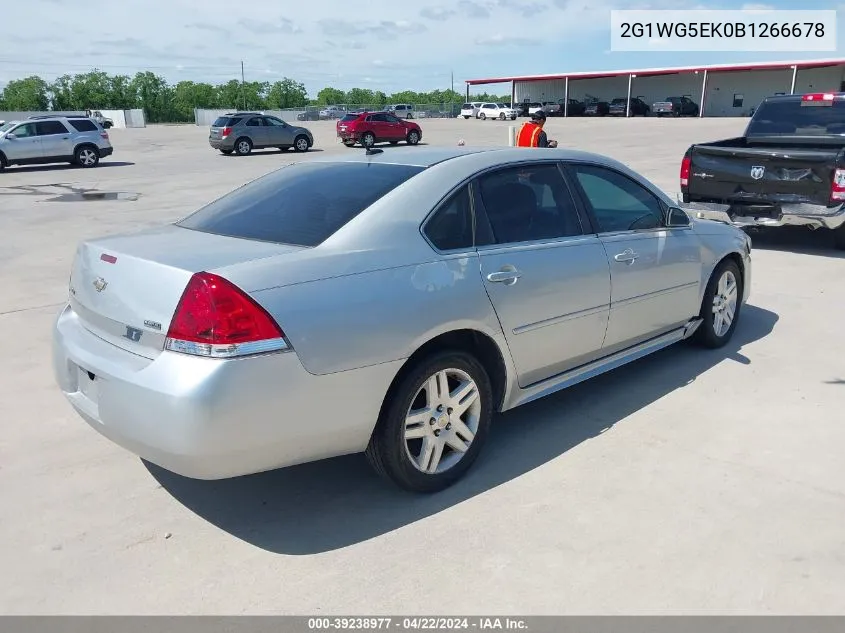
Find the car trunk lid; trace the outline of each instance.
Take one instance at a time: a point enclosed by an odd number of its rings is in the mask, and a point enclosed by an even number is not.
[[[83,325],[95,335],[129,352],[148,358],[155,358],[163,349],[168,328],[182,294],[194,273],[301,250],[300,247],[248,240],[205,233],[171,225],[130,235],[109,237],[83,242],[77,250],[70,279],[70,303]]]

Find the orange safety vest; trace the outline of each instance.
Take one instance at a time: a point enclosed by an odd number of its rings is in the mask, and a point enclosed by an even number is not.
[[[538,147],[539,139],[541,132],[543,131],[541,127],[535,123],[531,122],[524,122],[517,134],[516,141],[516,147]]]

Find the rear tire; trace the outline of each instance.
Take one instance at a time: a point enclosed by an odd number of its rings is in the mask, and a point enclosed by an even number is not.
[[[367,132],[362,135],[361,140],[361,145],[366,148],[373,147],[376,141],[375,135],[370,132]]]
[[[477,118],[481,120],[485,120],[486,119],[486,115],[483,113],[479,113]]]
[[[225,155],[231,155],[233,152],[233,150],[229,149],[221,149],[220,152]]]
[[[249,138],[243,137],[237,140],[235,144],[235,152],[240,156],[244,156],[248,155],[252,152],[253,146],[252,142]]]
[[[353,141],[343,141],[343,144],[348,148],[352,148],[354,147],[356,143]]]
[[[100,159],[99,151],[96,147],[89,145],[82,145],[75,150],[74,155],[74,162],[83,168],[92,168],[98,166]]]
[[[713,349],[722,347],[729,342],[733,335],[741,313],[743,292],[741,272],[737,264],[731,259],[725,259],[718,265],[711,276],[704,294],[700,314],[702,321],[694,336],[694,340],[704,347]]]
[[[462,117],[466,120],[468,120],[470,117],[471,116],[465,115]]]
[[[503,121],[506,119],[504,118],[506,118],[504,113],[502,113],[499,115],[499,119]]]
[[[834,244],[836,249],[841,250],[845,250],[845,224],[841,225],[841,226],[834,230]]]
[[[431,493],[445,489],[462,477],[475,461],[489,432],[493,407],[492,387],[487,372],[476,358],[466,352],[446,350],[423,359],[392,386],[366,451],[367,459],[376,472],[392,481],[399,487],[412,492]]]

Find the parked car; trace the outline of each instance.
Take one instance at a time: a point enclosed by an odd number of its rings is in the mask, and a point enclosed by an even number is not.
[[[479,102],[474,102],[472,103],[466,103],[462,105],[460,112],[460,116],[466,119],[473,118],[477,117],[478,112],[482,104]]]
[[[638,97],[632,97],[630,100],[630,108],[628,108],[628,100],[625,98],[617,98],[612,101],[609,106],[609,116],[625,116],[629,113],[632,116],[648,116],[650,112],[650,107]]]
[[[108,132],[92,119],[79,116],[39,116],[38,118],[21,121],[10,121],[0,126],[0,171],[9,166],[18,165],[44,164],[65,162],[85,168],[97,167],[101,159],[112,155],[113,151]]]
[[[58,385],[74,409],[98,433],[151,462],[185,476],[203,479],[227,478],[350,453],[365,452],[376,471],[408,490],[432,492],[453,484],[472,466],[487,439],[494,412],[512,409],[689,338],[714,349],[731,341],[750,291],[750,240],[742,231],[722,223],[692,219],[646,179],[610,157],[560,149],[533,152],[518,148],[426,147],[296,162],[239,188],[176,223],[129,234],[84,241],[78,247],[71,269],[68,299],[53,327],[53,366]]]
[[[92,111],[87,109],[86,116],[92,119],[105,129],[107,130],[113,127],[113,121],[103,115],[101,111],[97,110]]]
[[[319,111],[319,118],[322,120],[333,120],[342,118],[346,114],[346,110],[343,106],[333,105],[329,105]]]
[[[659,117],[669,115],[677,117],[682,116],[698,116],[700,107],[687,97],[667,97],[665,101],[657,102],[652,105],[652,111]]]
[[[601,117],[608,116],[610,111],[610,105],[607,101],[593,100],[588,100],[585,104],[585,108],[584,112],[585,116],[599,116]]]
[[[573,116],[583,116],[585,112],[586,107],[584,103],[573,98],[566,100],[561,98],[558,102],[546,104],[543,108],[547,115],[552,117]]]
[[[216,118],[209,131],[209,143],[211,147],[227,155],[234,153],[241,156],[250,154],[254,149],[277,148],[283,151],[293,148],[298,152],[305,152],[313,146],[314,140],[311,131],[306,128],[292,125],[276,117],[253,112],[235,112]]]
[[[396,104],[385,107],[385,111],[392,114],[398,118],[405,119],[414,119],[414,106],[411,104]]]
[[[489,119],[510,120],[514,120],[517,118],[517,114],[515,110],[500,103],[483,103],[476,117],[481,120]]]
[[[309,109],[304,112],[297,114],[297,120],[302,121],[315,121],[320,120],[319,111]]]
[[[836,247],[845,250],[845,93],[813,93],[767,97],[760,104],[741,137],[691,145],[682,159],[680,174],[681,201],[694,214],[747,228],[801,225],[814,229],[822,228],[832,231]]]
[[[336,123],[336,133],[341,142],[348,147],[352,147],[359,143],[364,147],[371,147],[377,143],[388,142],[394,145],[404,141],[411,145],[417,145],[422,138],[422,131],[420,126],[414,122],[399,118],[389,112],[369,112],[371,113],[353,114],[348,115]]]

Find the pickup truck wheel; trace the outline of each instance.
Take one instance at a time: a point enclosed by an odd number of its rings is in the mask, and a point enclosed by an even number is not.
[[[462,477],[476,459],[488,434],[493,411],[493,394],[490,379],[482,364],[472,355],[458,350],[445,350],[420,360],[391,387],[366,452],[367,459],[376,472],[408,491],[430,493],[445,489]]]
[[[845,224],[841,225],[841,226],[834,230],[834,243],[835,247],[839,250],[845,250]]]
[[[724,346],[732,337],[740,316],[743,292],[742,283],[742,276],[738,266],[734,261],[728,259],[722,261],[715,269],[708,283],[701,306],[700,316],[703,320],[695,334],[695,341],[707,348],[718,348]]]

